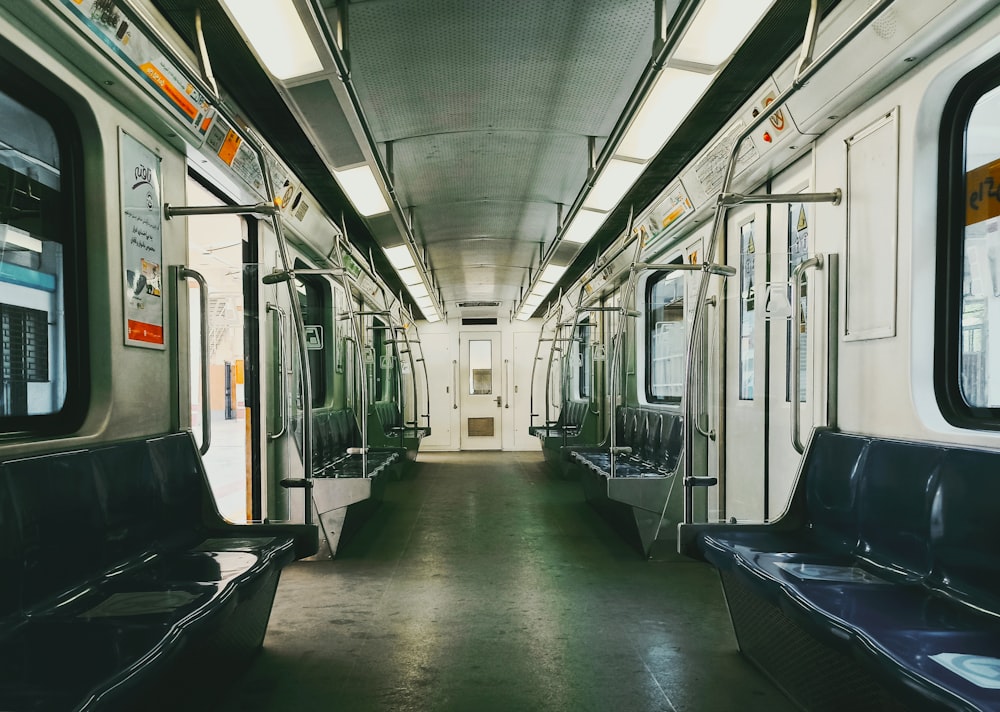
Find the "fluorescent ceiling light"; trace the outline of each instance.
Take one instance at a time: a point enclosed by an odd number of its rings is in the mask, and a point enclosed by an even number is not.
[[[351,202],[362,216],[368,217],[390,211],[389,207],[370,166],[366,164],[344,171],[333,170],[334,175]]]
[[[428,295],[421,297],[415,297],[415,303],[423,309],[428,308],[434,308],[434,304],[432,298]]]
[[[715,74],[705,74],[668,67],[661,71],[645,100],[629,126],[614,153],[647,162],[655,156],[695,105],[715,78]]]
[[[414,267],[415,264],[412,255],[408,246],[406,244],[382,249],[394,268],[398,270],[403,270],[410,267]]]
[[[718,66],[728,59],[739,47],[771,5],[773,0],[705,0],[687,30],[680,44],[670,59],[713,66]]]
[[[588,194],[583,204],[584,207],[602,211],[609,211],[617,205],[645,169],[645,164],[611,158],[604,167],[596,182]]]
[[[403,269],[399,269],[398,273],[405,286],[413,285],[422,282],[422,278],[416,267],[411,267]]]
[[[258,0],[223,0],[230,13],[270,73],[278,79],[284,80],[321,71],[323,67],[292,0],[273,0],[264,4]]]
[[[532,293],[528,295],[525,299],[522,305],[522,309],[527,308],[533,309],[539,305],[543,300],[544,296]]]
[[[532,310],[527,311],[521,310],[516,316],[517,320],[524,321],[530,320],[533,312]]]
[[[435,311],[429,311],[424,312],[425,319],[430,323],[434,323],[441,320],[441,316]]]
[[[551,291],[554,286],[554,284],[538,282],[529,294],[529,299],[532,296],[537,296],[543,298]]]
[[[562,236],[563,240],[574,243],[581,244],[587,243],[594,235],[603,223],[606,216],[602,213],[581,209],[576,215]]]
[[[543,271],[538,278],[539,282],[544,282],[553,284],[557,282],[562,275],[566,272],[567,266],[553,264],[549,264]]]
[[[407,285],[407,288],[417,301],[418,300],[428,297],[428,292],[426,286],[422,282],[412,285]]]

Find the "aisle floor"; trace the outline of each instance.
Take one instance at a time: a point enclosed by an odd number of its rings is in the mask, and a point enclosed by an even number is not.
[[[390,483],[383,507],[341,550],[335,562],[298,562],[284,570],[263,652],[225,695],[223,709],[232,711],[339,710],[418,710],[691,711],[760,710],[783,712],[794,707],[738,653],[716,573],[704,564],[680,560],[649,563],[623,540],[584,502],[578,484],[551,478],[538,453],[422,453],[406,479]]]

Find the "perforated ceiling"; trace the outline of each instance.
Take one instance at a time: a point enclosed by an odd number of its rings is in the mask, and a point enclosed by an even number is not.
[[[539,260],[540,246],[553,240],[557,227],[557,205],[570,206],[587,177],[588,136],[598,137],[598,151],[615,123],[652,54],[654,0],[512,0],[503,3],[461,0],[379,0],[349,3],[349,46],[352,76],[367,119],[378,143],[392,142],[393,180],[402,205],[413,208],[415,237],[427,247],[427,257],[448,306],[462,300],[492,298],[503,300],[499,313],[509,308]]]

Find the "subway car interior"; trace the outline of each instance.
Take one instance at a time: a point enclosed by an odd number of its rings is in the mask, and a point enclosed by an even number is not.
[[[174,710],[636,710],[702,711],[1000,710],[1000,346],[1000,183],[1000,2],[993,0],[0,0],[0,711],[15,712]]]

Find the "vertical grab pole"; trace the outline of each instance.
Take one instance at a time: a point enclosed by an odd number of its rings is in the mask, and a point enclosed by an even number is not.
[[[361,451],[362,459],[362,476],[367,478],[368,450],[368,439],[367,416],[369,405],[368,400],[367,375],[364,362],[364,348],[360,328],[354,307],[352,290],[351,290],[342,250],[340,239],[335,237],[335,253],[337,257],[337,266],[342,277],[342,285],[346,291],[349,319],[354,337],[357,362],[361,365],[362,375],[360,382],[360,409],[362,414],[359,419],[362,443]]]
[[[417,344],[420,348],[420,356],[418,360],[421,364],[424,377],[425,411],[421,416],[425,418],[427,427],[430,428],[430,404],[429,381],[426,362],[424,354],[422,342],[418,328],[410,315],[412,324],[416,338],[412,343]],[[414,372],[414,382],[416,379],[415,370]],[[415,393],[416,391],[416,382],[415,384]],[[415,412],[415,420],[417,414]]]
[[[616,426],[617,418],[617,404],[621,377],[623,344],[627,330],[627,319],[630,312],[629,305],[633,295],[638,273],[636,269],[644,242],[641,231],[636,237],[636,246],[631,265],[629,278],[622,293],[618,311],[619,318],[610,368],[610,396],[611,412],[609,462],[609,475],[614,478],[616,472],[617,440]],[[633,229],[633,213],[631,207],[625,235],[631,234]]]
[[[559,348],[561,358],[562,352],[560,345],[561,319],[563,310],[562,293],[560,290],[557,300],[557,305],[555,320],[555,326],[553,332],[553,338],[547,365],[545,383],[545,417],[543,422],[547,437],[548,429],[552,423],[550,416],[550,400],[552,366],[554,355]]]

